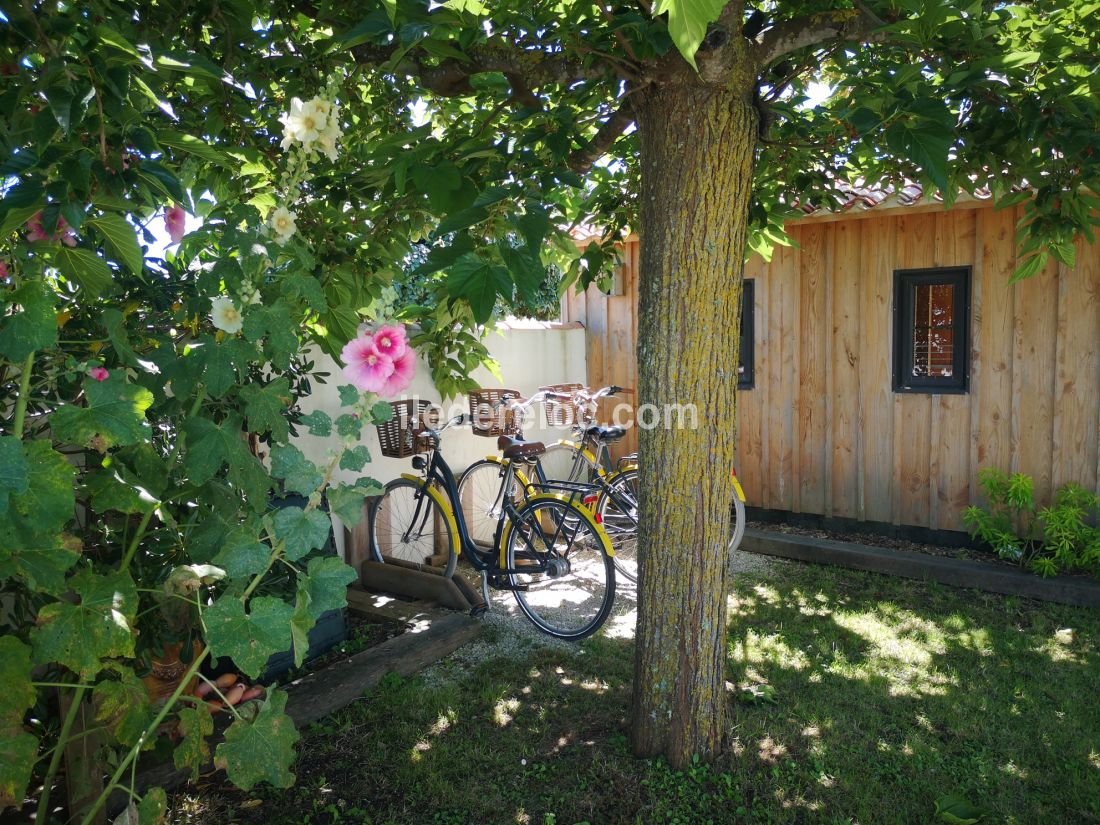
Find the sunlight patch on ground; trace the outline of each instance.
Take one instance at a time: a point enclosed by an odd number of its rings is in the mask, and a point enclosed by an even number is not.
[[[512,696],[508,698],[499,700],[494,706],[492,716],[494,723],[501,727],[505,727],[513,721],[515,715],[521,707],[520,701]]]

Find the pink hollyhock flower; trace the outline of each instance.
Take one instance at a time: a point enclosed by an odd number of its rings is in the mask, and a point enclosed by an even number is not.
[[[177,204],[166,209],[164,219],[166,229],[171,239],[172,243],[178,244],[183,238],[185,233],[186,213],[182,207]]]
[[[101,366],[88,369],[88,375],[98,382],[101,382],[105,380],[109,377],[109,373],[107,369]]]
[[[0,281],[8,281],[10,278],[10,273],[6,261],[0,260]]]
[[[406,347],[404,353],[394,361],[394,370],[384,384],[379,394],[385,397],[394,397],[408,389],[415,375],[416,367],[416,352],[410,347]]]
[[[45,233],[41,223],[42,213],[41,210],[28,220],[26,225],[29,230],[26,237],[27,242],[47,241],[49,238]]]
[[[406,332],[404,326],[399,324],[381,326],[374,334],[374,342],[380,353],[392,359],[397,359],[403,356],[406,350],[407,344]]]
[[[60,241],[67,246],[71,247],[75,247],[77,242],[75,235],[64,219],[59,217],[57,227],[58,235],[53,236],[55,241],[60,235]]]
[[[358,390],[378,393],[395,370],[393,360],[379,352],[372,336],[361,336],[347,343],[341,353],[341,359],[344,363],[343,374]]]

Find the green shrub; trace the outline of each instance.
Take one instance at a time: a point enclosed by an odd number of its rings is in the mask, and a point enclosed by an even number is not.
[[[971,535],[987,543],[1001,558],[1013,561],[1042,576],[1051,576],[1061,572],[1086,572],[1100,576],[1100,497],[1076,483],[1069,483],[1058,489],[1050,506],[1041,508],[1034,501],[1034,484],[1032,478],[1022,473],[1009,474],[997,468],[985,468],[979,472],[978,479],[988,499],[988,508],[972,506],[963,511],[963,519]]]

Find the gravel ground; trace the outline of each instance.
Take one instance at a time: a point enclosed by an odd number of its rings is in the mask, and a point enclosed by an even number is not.
[[[556,639],[541,632],[520,612],[513,595],[508,592],[490,590],[491,609],[480,618],[485,627],[481,637],[459,649],[449,656],[424,670],[422,676],[428,685],[438,685],[456,680],[468,673],[471,667],[481,662],[498,657],[521,658],[540,648],[555,647],[569,647],[572,643]],[[601,632],[615,638],[633,638],[637,616],[637,595],[636,586],[620,577],[616,583],[616,600],[613,610]],[[766,572],[772,565],[782,562],[766,557],[736,550],[731,556],[730,574]],[[456,574],[465,576],[473,588],[480,589],[479,581],[475,573],[467,567],[460,567]]]

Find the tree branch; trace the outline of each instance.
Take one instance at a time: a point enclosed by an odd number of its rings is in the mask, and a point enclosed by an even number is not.
[[[887,39],[889,33],[878,31],[887,24],[859,2],[854,9],[840,9],[803,16],[781,21],[763,31],[754,38],[758,67],[766,68],[792,52],[833,40],[845,40],[863,42],[881,42]]]
[[[607,153],[614,142],[634,121],[634,115],[632,107],[625,100],[620,106],[600,127],[590,142],[584,147],[571,152],[568,161],[569,168],[578,174],[583,174],[589,170],[598,159]]]

